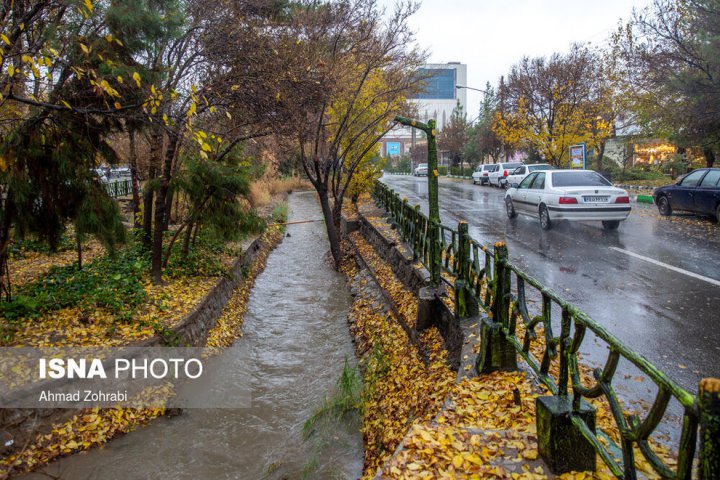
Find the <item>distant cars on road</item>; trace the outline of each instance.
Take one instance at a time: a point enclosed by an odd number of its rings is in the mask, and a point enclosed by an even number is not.
[[[720,168],[705,168],[695,170],[681,178],[676,184],[656,188],[653,192],[654,201],[661,215],[671,215],[674,210],[679,210],[714,216],[720,224]]]
[[[507,216],[512,219],[521,214],[539,218],[541,227],[546,230],[550,229],[555,221],[562,220],[580,221],[585,220],[600,220],[604,228],[610,230],[617,229],[620,222],[627,218],[631,210],[628,193],[624,190],[613,186],[609,181],[596,172],[587,170],[546,170],[532,172],[519,183],[511,185],[505,196],[505,201]]]
[[[488,183],[492,186],[503,187],[506,182],[507,184],[507,176],[518,167],[522,166],[522,163],[517,162],[513,163],[498,163],[496,169],[489,173],[489,179]]]
[[[413,172],[414,176],[427,176],[428,174],[428,164],[426,163],[421,163],[415,168]]]
[[[473,172],[472,176],[473,184],[477,184],[484,185],[489,182],[489,174],[497,168],[497,164],[485,164],[480,166]]]

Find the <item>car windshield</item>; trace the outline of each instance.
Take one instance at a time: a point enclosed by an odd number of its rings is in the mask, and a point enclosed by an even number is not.
[[[507,164],[504,164],[502,165],[504,169],[508,170],[517,168],[518,167],[522,166],[522,164],[520,163],[511,163]]]
[[[544,164],[539,164],[535,165],[532,165],[528,166],[529,170],[529,171],[546,170],[551,170],[555,168],[550,165]]]
[[[591,171],[580,171],[576,172],[555,172],[552,176],[552,183],[554,187],[596,186],[612,186],[612,184],[599,174]]]
[[[426,163],[422,163],[418,165],[418,168],[427,168],[428,165]]]

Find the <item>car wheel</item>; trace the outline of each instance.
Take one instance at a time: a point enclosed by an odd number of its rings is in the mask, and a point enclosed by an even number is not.
[[[515,211],[512,199],[508,198],[505,201],[506,207],[506,211],[508,218],[512,219],[516,217],[517,215],[516,211]]]
[[[668,216],[672,214],[672,208],[669,201],[665,195],[661,195],[657,200],[657,205],[660,215]]]
[[[616,220],[614,221],[602,221],[603,228],[606,230],[614,230],[618,229],[620,222]]]
[[[508,190],[510,187],[510,185],[508,181],[505,181],[502,185],[502,187],[506,190]]]
[[[539,215],[541,227],[544,230],[548,230],[552,228],[552,223],[549,216],[549,213],[545,205],[541,205],[539,209]]]
[[[473,178],[472,184],[473,182],[473,185],[476,185],[477,183]]]

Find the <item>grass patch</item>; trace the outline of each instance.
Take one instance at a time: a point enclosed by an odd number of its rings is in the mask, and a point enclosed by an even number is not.
[[[269,188],[268,184],[263,181],[259,180],[250,184],[250,190],[248,195],[248,199],[254,208],[260,208],[265,206],[269,204],[272,199],[272,195]]]
[[[339,420],[349,413],[356,411],[360,411],[362,406],[362,384],[357,367],[350,366],[346,356],[343,369],[340,376],[337,381],[333,393],[330,397],[326,397],[321,407],[316,410],[305,423],[303,427],[303,436],[306,440],[310,438],[316,430],[316,428],[321,421],[333,418]]]
[[[283,223],[287,221],[288,217],[288,206],[287,202],[282,202],[275,205],[271,214],[271,218],[274,223]]]
[[[287,177],[273,179],[268,182],[268,187],[271,194],[275,194],[287,192],[289,193],[296,190],[307,190],[312,189],[312,186],[308,180],[302,177],[296,176],[289,176]]]

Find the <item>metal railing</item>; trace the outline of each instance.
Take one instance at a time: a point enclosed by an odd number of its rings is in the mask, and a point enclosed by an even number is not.
[[[638,451],[661,477],[672,479],[689,479],[692,475],[700,418],[711,418],[717,432],[720,419],[717,415],[719,405],[714,405],[714,412],[698,410],[696,396],[682,388],[646,359],[626,346],[601,325],[537,280],[509,261],[506,245],[500,242],[489,248],[469,237],[467,223],[461,222],[456,230],[442,225],[432,229],[427,217],[383,183],[377,182],[374,191],[375,200],[387,211],[398,226],[403,240],[413,248],[414,256],[432,271],[430,252],[434,243],[441,269],[455,278],[456,315],[462,319],[469,310],[465,303],[469,297],[486,313],[501,332],[514,358],[519,354],[553,395],[569,399],[572,403],[570,415],[573,424],[616,477],[630,479],[636,478],[635,456]],[[643,418],[624,410],[613,385],[620,359],[628,361],[653,382],[657,390],[652,406]],[[677,462],[674,469],[652,449],[650,438],[665,414],[669,403],[674,397],[683,409],[682,429],[677,452]],[[614,439],[606,433],[592,430],[580,415],[582,399],[606,399],[615,423]],[[608,347],[609,351],[604,368],[597,368],[588,375],[578,363],[578,354],[588,331]],[[701,459],[700,478],[715,478],[702,472],[716,472],[719,467],[720,438],[705,434],[701,443],[701,451],[713,452],[714,459]],[[528,289],[534,289],[536,298],[540,299],[539,315],[531,316],[528,307]],[[553,319],[559,320],[560,331],[557,335],[553,328]]]
[[[110,197],[116,198],[129,195],[132,193],[132,184],[130,179],[120,181],[105,183],[105,187],[107,192]]]

